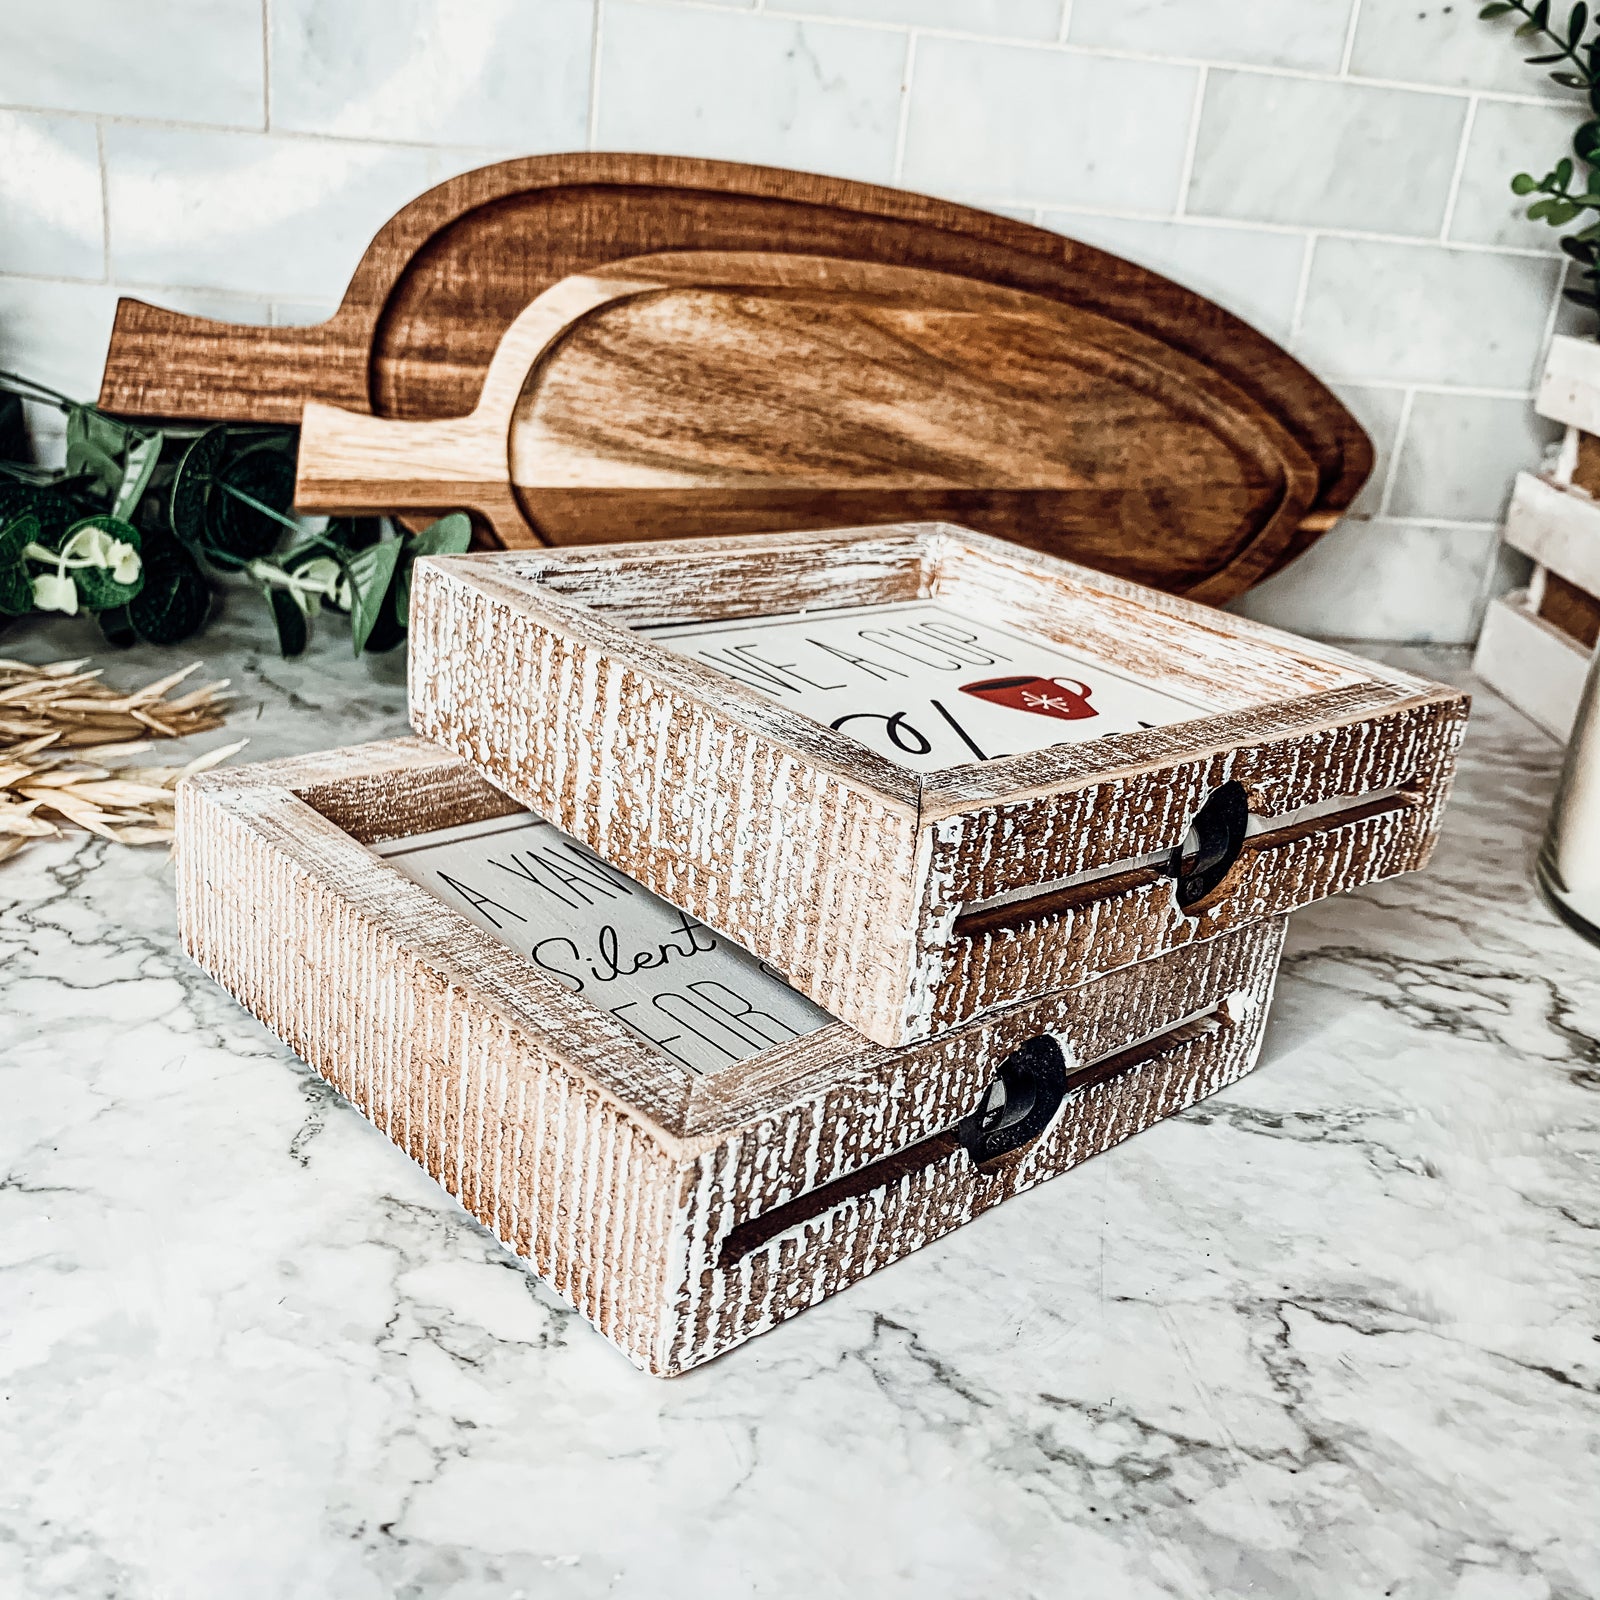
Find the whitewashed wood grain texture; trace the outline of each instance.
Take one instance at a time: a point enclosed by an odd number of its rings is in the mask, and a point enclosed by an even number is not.
[[[1473,660],[1473,672],[1518,710],[1563,744],[1571,734],[1589,664],[1589,654],[1565,633],[1539,617],[1526,591],[1517,591],[1490,601]]]
[[[413,589],[410,698],[416,731],[474,762],[490,779],[649,887],[774,965],[803,993],[880,1044],[909,1043],[976,1016],[1425,863],[1437,831],[1469,702],[1459,693],[1236,618],[943,524],[449,558],[419,563]],[[918,775],[644,634],[640,625],[935,598],[947,607],[1077,650],[1157,686],[1222,708],[1215,716]],[[1175,851],[1206,798],[1227,782],[1242,784],[1264,832],[1210,897],[1185,910],[1158,869],[1133,882],[1119,868]],[[1021,895],[1003,927],[972,936],[969,912]],[[1051,886],[1104,871],[1101,890],[1058,903]],[[1310,805],[1335,807],[1313,830],[1295,826],[1295,814]]]
[[[1271,918],[1088,984],[1006,1008],[929,1042],[888,1050],[837,1024],[700,1079],[402,876],[363,843],[507,813],[512,805],[462,761],[419,740],[400,740],[199,777],[180,791],[178,852],[179,918],[188,952],[645,1371],[670,1375],[702,1362],[1243,1075],[1255,1061],[1284,929]],[[1136,1045],[1113,1076],[1070,1092],[1038,1140],[983,1170],[955,1146],[879,1183],[870,1172],[837,1198],[826,1187],[939,1134],[974,1110],[1001,1059],[1041,1034],[1057,1039],[1073,1066],[1088,1066]],[[778,1210],[799,1202],[801,1217],[737,1249]]]
[[[1580,491],[1563,488],[1541,476],[1521,471],[1517,475],[1503,533],[1506,542],[1590,594],[1600,594],[1600,503]]]

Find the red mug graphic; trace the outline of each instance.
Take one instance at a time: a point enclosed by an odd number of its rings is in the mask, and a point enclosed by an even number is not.
[[[1016,676],[989,679],[961,686],[961,692],[999,705],[1065,720],[1078,720],[1095,717],[1100,713],[1089,703],[1092,690],[1088,685],[1073,679]]]

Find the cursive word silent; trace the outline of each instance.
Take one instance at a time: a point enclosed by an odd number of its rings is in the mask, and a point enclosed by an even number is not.
[[[716,937],[703,925],[679,910],[668,937],[649,947],[623,954],[617,927],[608,923],[599,928],[593,952],[586,952],[573,938],[563,935],[544,938],[532,945],[529,954],[532,960],[577,994],[587,987],[581,968],[597,983],[607,983],[717,951]]]

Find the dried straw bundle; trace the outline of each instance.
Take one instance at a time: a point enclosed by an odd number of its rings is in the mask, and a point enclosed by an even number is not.
[[[240,750],[245,741],[217,748],[180,767],[129,767],[114,763],[150,749],[155,737],[179,737],[219,727],[225,714],[224,681],[206,685],[171,700],[165,696],[199,667],[199,662],[126,695],[111,691],[82,660],[38,666],[0,659],[0,862],[19,851],[30,839],[60,835],[68,824],[125,844],[169,842],[173,835],[174,789],[180,778],[216,764]],[[93,761],[79,753],[93,748]]]

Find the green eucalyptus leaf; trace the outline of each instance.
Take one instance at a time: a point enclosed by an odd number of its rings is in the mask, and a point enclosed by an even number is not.
[[[123,468],[121,480],[111,507],[111,515],[125,519],[131,517],[146,492],[159,461],[165,441],[164,433],[158,432],[135,439],[129,446]]]
[[[358,654],[364,649],[377,624],[390,590],[402,551],[402,540],[388,539],[360,550],[349,558],[348,569],[352,587],[351,628],[354,652]]]
[[[408,626],[409,604],[413,566],[416,559],[423,556],[462,554],[470,547],[472,532],[470,516],[457,511],[439,519],[409,539],[395,587],[395,615],[402,627]]]
[[[145,536],[141,550],[145,582],[139,594],[127,607],[128,620],[141,638],[158,646],[174,644],[200,630],[210,612],[212,594],[199,567],[186,547],[165,533],[151,532]]]
[[[1510,181],[1510,187],[1513,193],[1520,196],[1529,194],[1538,188],[1538,184],[1532,175],[1524,172],[1516,174]]]
[[[1564,191],[1570,183],[1574,170],[1574,164],[1571,158],[1563,157],[1557,163],[1552,175],[1554,179],[1555,187]]]
[[[1588,87],[1589,79],[1582,75],[1565,71],[1549,73],[1551,80],[1566,88],[1573,89],[1584,89]]]
[[[38,518],[25,514],[0,530],[0,615],[15,616],[26,614],[33,608],[31,577],[22,551],[39,537]]]
[[[1588,6],[1580,1],[1570,10],[1568,22],[1568,42],[1570,47],[1576,48],[1587,26],[1588,20]]]
[[[26,513],[34,516],[39,524],[38,542],[49,548],[57,548],[69,527],[83,515],[83,508],[77,498],[56,485],[36,485],[0,479],[0,525]]]
[[[68,412],[66,430],[66,468],[69,473],[86,475],[99,493],[113,495],[123,478],[123,460],[134,436],[133,430],[92,406],[75,404]]]
[[[1558,199],[1551,202],[1547,218],[1549,225],[1553,227],[1565,226],[1579,215],[1580,207],[1570,201]]]
[[[276,628],[281,654],[286,658],[300,655],[306,649],[309,633],[307,614],[294,593],[287,589],[269,585],[264,590],[270,607]]]
[[[471,518],[465,512],[455,512],[439,519],[410,539],[410,552],[413,557],[465,553],[470,546],[472,531]]]
[[[1567,59],[1565,50],[1552,53],[1534,57],[1524,58],[1525,64],[1534,65],[1549,65]]]
[[[285,457],[277,448],[269,444],[249,447],[224,465],[217,474],[217,489],[209,504],[205,548],[244,561],[266,556],[276,548],[287,531],[300,532],[299,525],[287,515],[294,494],[295,472],[293,460]]]
[[[1600,310],[1600,298],[1593,293],[1581,290],[1569,289],[1563,291],[1564,298],[1572,302],[1591,310]]]
[[[1516,8],[1507,0],[1491,0],[1491,3],[1484,5],[1477,14],[1481,20],[1492,20],[1511,12]]]
[[[215,480],[227,450],[228,430],[226,424],[218,424],[204,431],[185,451],[177,467],[170,495],[170,525],[175,536],[192,550],[199,550],[207,544],[208,509],[215,490]]]
[[[1526,214],[1529,220],[1539,221],[1547,218],[1551,208],[1557,203],[1552,199],[1546,198],[1535,202],[1529,206]]]

